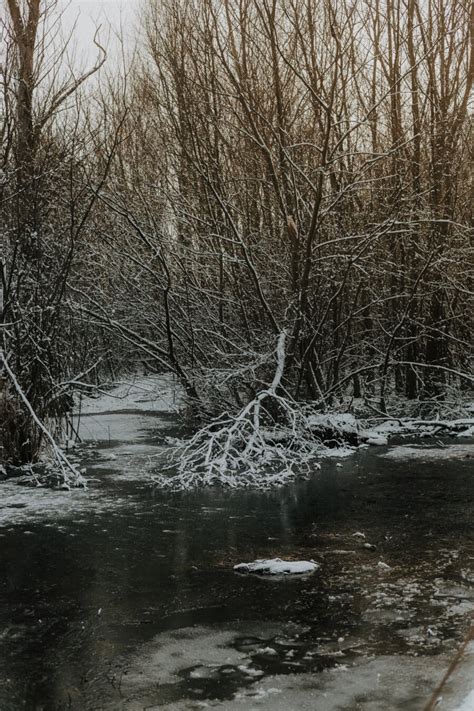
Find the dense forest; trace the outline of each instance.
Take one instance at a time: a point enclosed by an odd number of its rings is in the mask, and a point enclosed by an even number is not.
[[[35,461],[46,445],[66,481],[79,480],[60,444],[75,395],[134,372],[173,373],[185,393],[186,413],[196,432],[182,455],[181,474],[205,467],[222,476],[242,463],[305,458],[316,434],[307,427],[311,414],[347,410],[357,403],[380,416],[410,412],[419,417],[457,411],[472,387],[472,307],[474,6],[470,0],[148,0],[142,6],[134,51],[123,44],[119,62],[95,34],[96,60],[80,74],[70,58],[57,4],[50,0],[5,0],[1,26],[0,149],[1,290],[0,461],[17,465]],[[278,439],[292,440],[286,449],[274,446]]]

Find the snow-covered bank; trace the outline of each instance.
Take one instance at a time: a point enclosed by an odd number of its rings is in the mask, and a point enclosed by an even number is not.
[[[351,444],[361,441],[371,444],[386,444],[390,436],[404,434],[419,434],[430,435],[442,433],[465,437],[474,436],[474,418],[472,414],[473,406],[468,402],[464,409],[471,414],[463,418],[425,420],[413,417],[368,417],[362,406],[358,406],[356,415],[352,411],[314,412],[310,404],[303,407],[302,425],[310,430],[326,433]],[[165,373],[145,376],[141,375],[132,376],[95,390],[93,394],[75,394],[75,414],[88,415],[121,412],[177,413],[183,407],[185,399],[183,390],[173,373]],[[282,427],[261,427],[261,435],[269,442],[283,441],[288,435]]]

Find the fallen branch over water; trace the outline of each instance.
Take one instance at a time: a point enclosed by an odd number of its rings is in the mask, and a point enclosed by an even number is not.
[[[320,422],[312,421],[304,404],[296,402],[279,393],[285,366],[285,352],[286,332],[279,334],[276,350],[277,365],[271,385],[260,392],[235,415],[225,415],[202,428],[175,450],[177,462],[172,465],[173,473],[168,476],[159,476],[154,479],[160,485],[184,490],[199,485],[221,484],[232,487],[249,486],[267,487],[282,484],[300,474],[309,471],[309,463],[326,449],[320,432],[328,430],[332,441],[337,435],[335,429],[327,427],[327,418]],[[341,434],[339,442],[344,440]]]

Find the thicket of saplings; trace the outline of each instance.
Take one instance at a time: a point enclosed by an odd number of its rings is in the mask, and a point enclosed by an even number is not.
[[[199,430],[195,444],[200,453],[187,467],[219,478],[245,467],[258,479],[258,464],[272,466],[274,452],[285,471],[319,436],[307,429],[308,414],[364,405],[374,416],[459,411],[472,385],[470,338],[472,334],[472,182],[473,119],[469,102],[474,73],[472,4],[466,0],[345,1],[315,0],[172,0],[149,3],[140,17],[135,52],[124,42],[120,58],[96,33],[97,62],[80,74],[61,39],[59,9],[54,2],[6,0],[1,39],[6,49],[1,70],[0,139],[1,284],[2,288],[0,399],[0,460],[15,465],[36,462],[46,447],[58,479],[67,485],[80,479],[60,446],[62,437],[75,437],[70,416],[74,394],[138,371],[175,374],[185,394],[185,412]]]

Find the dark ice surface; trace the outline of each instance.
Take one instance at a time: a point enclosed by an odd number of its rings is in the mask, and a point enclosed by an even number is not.
[[[88,492],[55,492],[25,489],[10,481],[0,484],[0,710],[119,709],[265,708],[362,709],[422,709],[467,629],[474,609],[474,448],[472,440],[415,440],[362,449],[349,458],[325,460],[310,478],[273,491],[207,489],[185,493],[164,492],[150,486],[150,470],[162,467],[163,437],[174,429],[169,418],[129,414],[123,415],[136,436],[116,440],[109,427],[107,439],[81,446],[76,454],[91,479]],[[321,567],[315,574],[281,579],[235,574],[233,564],[276,557],[317,561]],[[392,691],[387,691],[384,674],[392,678]]]

